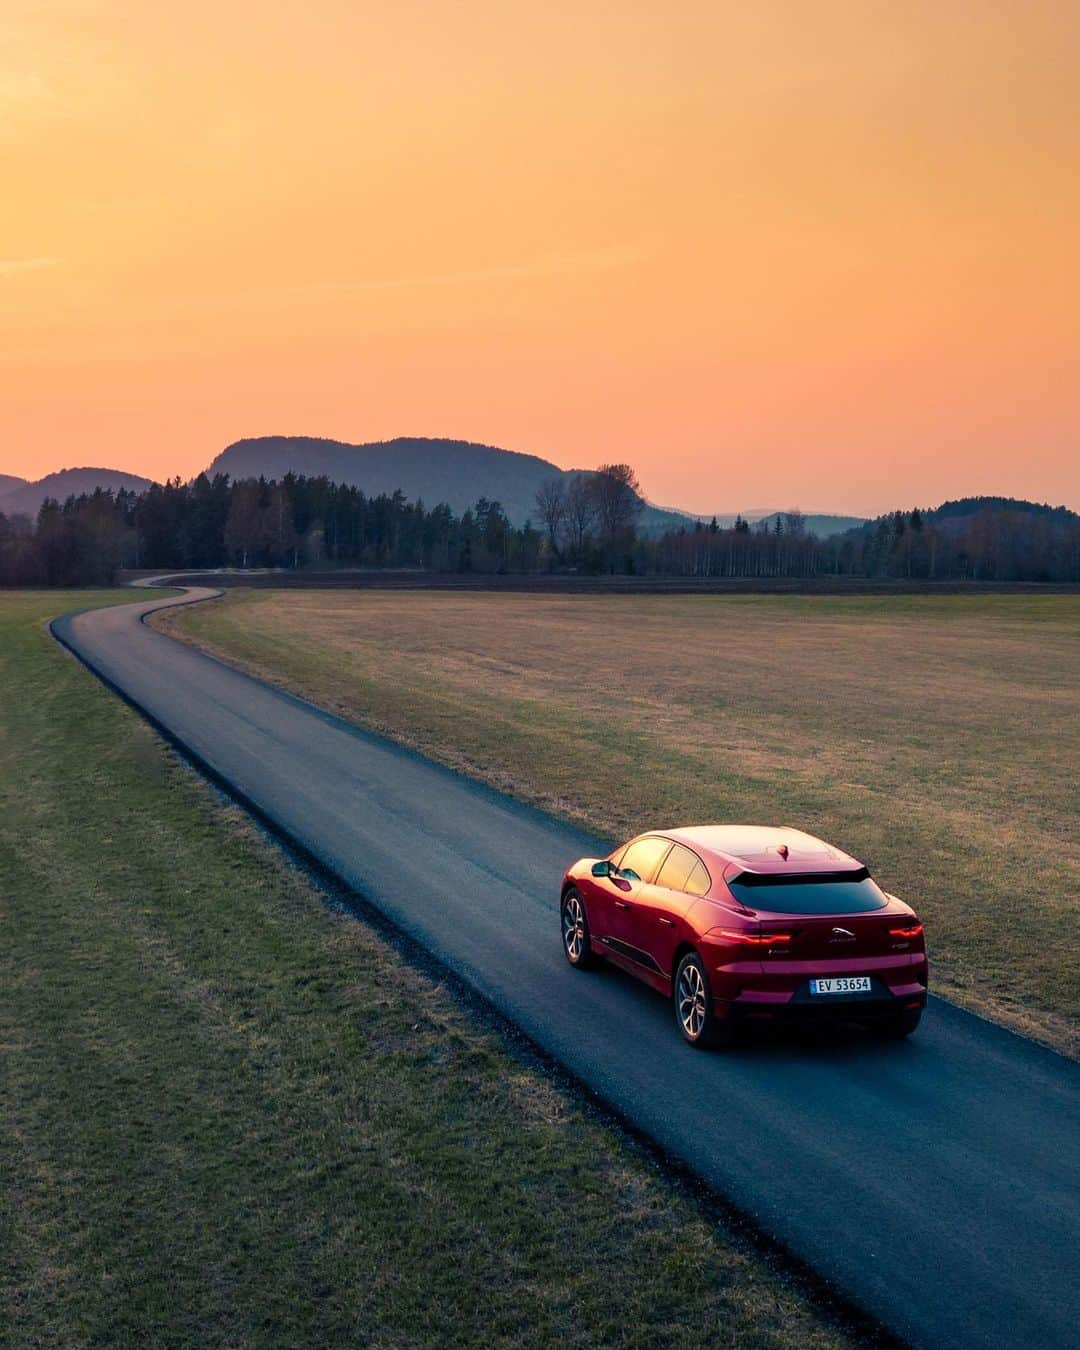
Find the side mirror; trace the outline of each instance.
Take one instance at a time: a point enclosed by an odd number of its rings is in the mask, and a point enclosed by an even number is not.
[[[593,864],[591,870],[593,876],[598,877],[606,877],[610,878],[618,875],[618,869],[608,860],[606,859]]]

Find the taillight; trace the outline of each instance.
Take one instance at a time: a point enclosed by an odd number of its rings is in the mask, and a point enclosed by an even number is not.
[[[908,925],[895,927],[889,929],[889,935],[894,938],[910,940],[918,937],[924,933],[924,925],[920,922],[916,921]]]
[[[735,944],[748,945],[758,947],[771,947],[791,942],[791,934],[785,933],[757,934],[736,930],[715,929],[708,932],[707,937]]]

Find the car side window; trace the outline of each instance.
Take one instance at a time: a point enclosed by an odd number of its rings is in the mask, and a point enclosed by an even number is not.
[[[678,891],[685,891],[688,878],[698,864],[698,859],[692,851],[678,844],[674,844],[656,878],[655,885]]]
[[[670,841],[656,837],[647,837],[631,844],[622,855],[619,868],[620,874],[632,880],[647,880],[651,878],[662,858],[671,846]]]
[[[696,860],[695,866],[688,878],[684,888],[687,893],[699,897],[706,896],[711,886],[711,879],[707,870],[701,860]]]

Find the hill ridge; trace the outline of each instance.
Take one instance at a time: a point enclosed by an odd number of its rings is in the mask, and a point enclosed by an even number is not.
[[[69,496],[77,496],[94,491],[98,487],[116,491],[122,488],[132,491],[145,491],[153,480],[125,471],[96,466],[64,467],[33,481],[21,480],[11,489],[0,487],[0,512],[8,516],[21,515],[36,517],[42,503],[48,496],[64,502]]]
[[[457,515],[473,506],[480,496],[499,501],[513,523],[520,526],[528,519],[536,520],[535,493],[543,482],[552,478],[566,480],[595,470],[567,470],[538,455],[478,442],[442,437],[397,437],[382,441],[348,442],[332,438],[278,435],[242,438],[226,447],[207,467],[207,476],[222,472],[234,477],[281,477],[289,471],[351,484],[374,496],[401,490],[409,500],[422,499],[429,507],[445,501]],[[656,507],[646,501],[640,523],[642,531],[650,534],[692,525],[697,518],[690,513]]]

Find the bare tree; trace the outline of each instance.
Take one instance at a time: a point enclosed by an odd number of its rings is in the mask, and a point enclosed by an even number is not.
[[[563,479],[553,477],[543,481],[535,493],[535,502],[538,515],[547,532],[552,558],[558,554],[558,533],[567,513],[566,491]]]
[[[609,567],[614,569],[617,554],[620,548],[633,543],[634,527],[643,505],[640,495],[640,484],[632,467],[626,464],[605,464],[600,466],[589,485],[595,502],[597,519]]]
[[[265,512],[265,532],[270,551],[275,561],[281,564],[296,566],[298,560],[297,556],[298,538],[294,527],[292,501],[284,485],[273,483],[269,493],[269,504]]]
[[[584,477],[579,475],[572,479],[566,492],[565,507],[565,518],[572,554],[580,562],[583,558],[596,518],[596,504],[590,481]]]
[[[255,479],[239,480],[233,484],[230,508],[225,527],[224,543],[232,561],[238,561],[241,567],[246,568],[257,553],[262,541],[263,529],[263,513],[260,508],[261,486]]]

